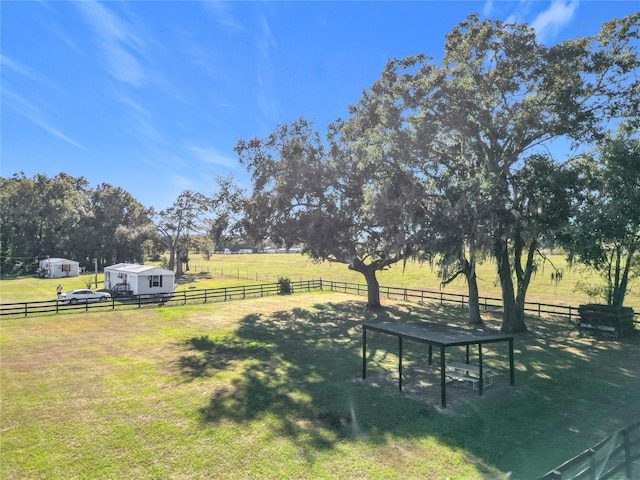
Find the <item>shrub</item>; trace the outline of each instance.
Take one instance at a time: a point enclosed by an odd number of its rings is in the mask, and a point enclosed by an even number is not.
[[[292,293],[292,289],[290,277],[282,276],[278,278],[279,289],[279,293],[282,294],[287,294]]]

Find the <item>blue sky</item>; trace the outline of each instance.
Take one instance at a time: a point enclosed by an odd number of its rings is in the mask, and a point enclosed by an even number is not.
[[[321,133],[332,120],[347,116],[347,105],[358,102],[361,92],[376,80],[389,59],[424,53],[440,61],[445,35],[469,14],[476,12],[485,18],[524,22],[534,27],[542,43],[596,34],[603,22],[639,10],[637,1],[488,1],[413,1],[407,2],[279,1],[273,2],[117,1],[0,1],[1,41],[1,175],[5,178],[22,171],[29,177],[41,173],[52,177],[61,172],[87,179],[93,188],[103,182],[125,189],[144,205],[161,209],[171,205],[181,191],[188,189],[210,195],[216,175],[233,175],[243,187],[250,188],[248,173],[238,163],[233,149],[238,138],[264,137],[279,123],[290,122],[301,116],[314,120]]]

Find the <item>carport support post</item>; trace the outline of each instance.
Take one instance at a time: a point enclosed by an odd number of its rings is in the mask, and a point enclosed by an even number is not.
[[[398,369],[399,373],[399,391],[402,391],[402,358],[403,352],[402,348],[403,346],[402,341],[402,337],[398,337],[399,339],[399,365]]]
[[[445,358],[445,349],[444,345],[440,345],[440,363],[441,385],[441,404],[443,408],[446,408],[446,391]]]
[[[363,335],[362,356],[362,380],[366,379],[366,333],[367,329],[363,324]]]
[[[509,338],[509,352],[510,374],[510,385],[514,385],[515,378],[514,371],[514,363],[513,338]]]
[[[482,347],[482,343],[478,343],[479,351],[479,395],[482,396],[483,394],[483,381],[484,383],[483,374],[483,358]]]

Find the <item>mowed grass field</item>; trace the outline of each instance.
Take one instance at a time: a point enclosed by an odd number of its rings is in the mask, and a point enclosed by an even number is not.
[[[582,336],[563,318],[528,317],[529,332],[515,336],[516,385],[509,386],[506,346],[500,344],[483,349],[485,364],[496,373],[495,382],[481,397],[466,384],[450,384],[446,409],[440,408],[439,366],[427,366],[425,345],[404,342],[404,392],[397,390],[398,340],[373,333],[368,339],[368,380],[361,381],[362,351],[360,324],[364,321],[430,321],[464,326],[465,309],[384,300],[381,311],[368,311],[364,298],[325,291],[211,304],[65,314],[0,320],[0,478],[102,478],[253,479],[290,478],[407,479],[534,479],[640,417],[640,331],[622,340],[600,340]],[[189,276],[177,289],[275,281],[280,274],[296,279],[317,278],[363,282],[343,265],[314,264],[297,255],[220,255],[207,262],[194,257]],[[0,282],[1,302],[52,299],[58,282],[28,277]],[[405,271],[392,269],[381,274],[381,284],[413,288],[438,289],[438,280],[428,267],[409,264]],[[554,286],[539,273],[531,289],[545,301],[576,306],[584,301],[567,285],[575,273],[565,270],[563,280]],[[490,265],[482,266],[481,296],[499,296],[499,290],[492,290]],[[66,290],[84,287],[94,274],[61,281]],[[499,330],[499,313],[483,312],[487,330]],[[447,359],[461,361],[465,352],[450,348]]]
[[[364,277],[357,272],[351,271],[344,264],[324,262],[314,263],[304,256],[297,254],[256,254],[246,255],[234,254],[232,255],[214,255],[208,262],[197,255],[193,256],[191,262],[190,278],[199,281],[198,285],[215,287],[221,275],[239,280],[270,282],[275,282],[280,275],[287,276],[294,280],[322,279],[365,284]],[[581,265],[568,266],[565,254],[547,253],[547,261],[540,263],[533,277],[528,291],[527,300],[533,302],[575,306],[590,302],[601,303],[602,299],[591,297],[576,287],[580,283],[603,286],[604,282],[594,271]],[[399,263],[384,271],[377,273],[380,285],[385,286],[450,292],[467,295],[468,291],[463,275],[448,285],[443,287],[435,269],[428,264],[409,261],[405,264]],[[491,259],[477,265],[477,275],[480,295],[486,297],[501,298],[501,292],[495,264]],[[640,312],[640,282],[632,282],[625,304]],[[555,272],[553,267],[562,272],[562,279],[557,281],[550,276]]]
[[[180,281],[177,290],[188,289],[191,285],[200,288],[212,288],[253,283],[274,283],[279,276],[287,276],[294,280],[304,280],[319,279],[365,284],[362,274],[349,270],[346,265],[326,262],[314,263],[305,256],[298,254],[236,254],[228,255],[216,254],[206,261],[199,255],[191,255],[190,269]],[[547,254],[548,261],[541,264],[533,277],[527,296],[527,301],[577,307],[581,304],[590,302],[601,303],[601,299],[589,296],[577,288],[579,282],[594,285],[604,285],[602,279],[594,272],[581,265],[568,266],[564,254]],[[435,271],[427,264],[408,261],[406,265],[399,263],[377,275],[382,286],[399,287],[467,294],[466,282],[462,276],[443,288]],[[0,280],[0,303],[33,301],[54,299],[56,284],[61,283],[66,291],[76,288],[84,288],[96,278],[93,272],[78,277],[60,280],[25,277],[15,280]],[[486,297],[501,298],[501,292],[494,262],[489,260],[478,265],[477,272],[480,295]],[[625,304],[634,308],[636,312],[640,311],[640,281],[631,283]],[[554,271],[552,265],[562,272],[562,279],[558,281],[550,277]],[[103,275],[100,271],[97,276],[99,288],[103,283]]]
[[[423,320],[459,325],[464,323],[464,309],[388,301],[380,312],[367,310],[364,298],[335,293],[317,292],[211,304],[11,319],[3,319],[0,329],[2,425],[0,441],[0,478],[22,478],[323,479],[533,479],[640,417],[638,370],[640,363],[640,335],[605,341],[579,336],[573,327],[560,320],[529,318],[530,332],[515,339],[516,385],[509,386],[506,345],[495,345],[484,348],[485,365],[496,373],[495,382],[481,397],[467,385],[450,384],[446,409],[440,408],[439,368],[427,366],[425,346],[404,342],[404,392],[397,390],[397,340],[378,334],[368,335],[368,380],[361,381],[361,321],[401,322]],[[488,329],[498,329],[500,319],[485,314]],[[461,360],[464,351],[451,349],[446,358]]]

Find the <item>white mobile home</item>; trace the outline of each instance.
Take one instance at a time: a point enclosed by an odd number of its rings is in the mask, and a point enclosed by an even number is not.
[[[135,264],[121,263],[104,268],[104,288],[109,290],[129,293],[134,295],[158,294],[163,293],[173,293],[175,288],[175,274],[173,271],[153,266]]]
[[[45,278],[56,278],[77,277],[79,274],[79,262],[61,258],[47,258],[39,261],[39,276]]]

